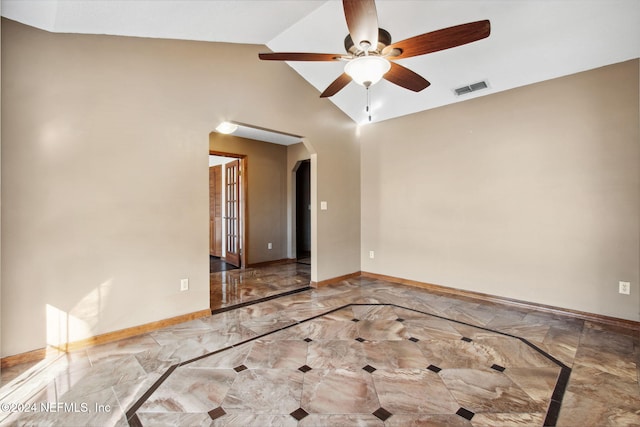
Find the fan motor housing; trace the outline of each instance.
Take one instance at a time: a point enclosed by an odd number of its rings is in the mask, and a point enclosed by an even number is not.
[[[391,45],[391,37],[390,33],[383,29],[379,28],[378,31],[378,43],[375,49],[370,50],[380,53],[386,46]],[[357,56],[363,52],[354,44],[350,34],[345,37],[344,44],[345,50],[351,54]]]

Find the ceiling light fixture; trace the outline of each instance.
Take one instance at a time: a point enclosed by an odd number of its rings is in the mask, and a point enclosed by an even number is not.
[[[383,76],[390,70],[391,66],[390,62],[386,59],[382,57],[373,55],[366,55],[354,59],[348,62],[345,67],[344,71],[351,77],[353,81],[362,86],[367,87],[373,85],[382,79]]]
[[[216,131],[223,134],[231,134],[237,130],[238,129],[238,125],[234,123],[225,121],[221,123],[216,127]]]
[[[370,105],[370,97],[369,88],[381,80],[384,75],[390,70],[391,64],[387,59],[376,55],[369,55],[365,48],[365,54],[348,62],[345,67],[345,73],[350,76],[353,81],[367,89],[367,95],[366,110],[369,122],[372,120]]]

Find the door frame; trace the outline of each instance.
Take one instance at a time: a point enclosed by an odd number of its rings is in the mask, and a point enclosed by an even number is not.
[[[240,268],[243,269],[247,267],[248,253],[247,243],[248,241],[248,220],[248,201],[247,197],[248,193],[248,162],[247,155],[226,152],[209,149],[209,155],[226,157],[238,159],[240,163],[240,178],[241,184],[239,189],[240,193],[240,206],[239,210],[241,217],[239,223],[239,238],[241,250],[240,259]]]

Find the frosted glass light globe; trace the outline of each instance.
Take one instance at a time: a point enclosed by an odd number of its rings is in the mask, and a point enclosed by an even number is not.
[[[382,57],[369,55],[356,58],[348,62],[345,67],[345,72],[358,84],[367,87],[376,83],[382,79],[383,75],[387,73],[391,67],[390,61]]]

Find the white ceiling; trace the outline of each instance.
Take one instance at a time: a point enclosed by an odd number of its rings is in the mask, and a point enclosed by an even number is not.
[[[489,38],[467,45],[419,57],[404,59],[397,62],[424,76],[432,85],[418,94],[383,81],[371,88],[373,122],[385,120],[521,86],[640,57],[640,0],[377,0],[377,7],[380,27],[390,32],[394,41],[446,27],[484,19],[491,20],[492,32]],[[266,44],[272,51],[344,53],[343,42],[347,29],[340,1],[298,0],[291,1],[271,0],[194,1],[185,0],[1,0],[2,16],[50,31],[59,32],[102,34],[260,44]],[[365,89],[352,83],[325,102],[333,102],[357,123],[367,122]],[[318,90],[318,96],[342,71],[343,63],[298,63],[289,64]],[[490,88],[457,98],[452,89],[487,79]],[[260,67],[275,66],[270,62],[261,62]]]

